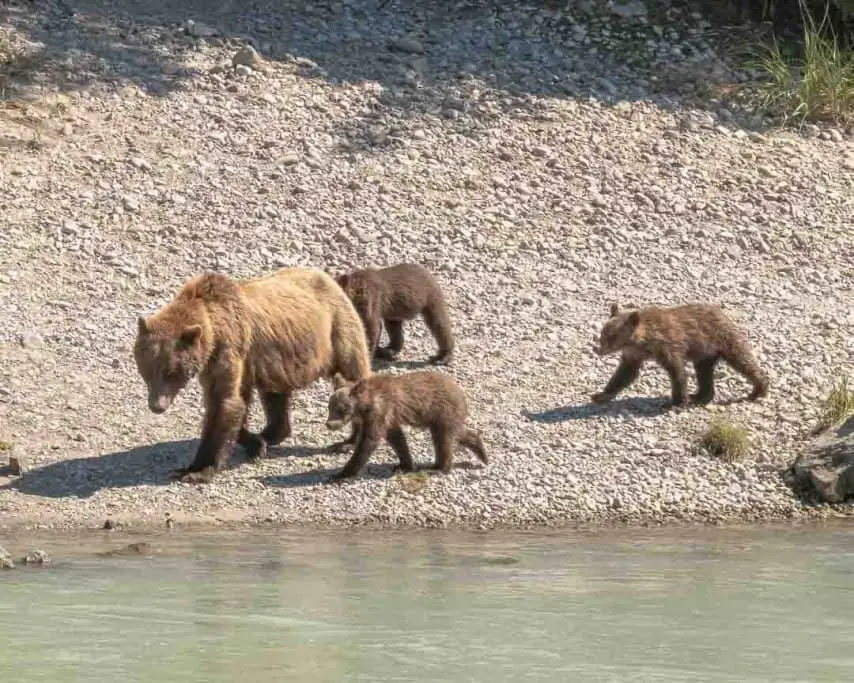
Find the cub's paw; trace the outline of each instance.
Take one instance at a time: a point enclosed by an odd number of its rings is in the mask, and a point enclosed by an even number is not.
[[[181,483],[193,484],[206,484],[212,481],[215,473],[213,467],[207,467],[198,471],[186,471],[180,478]]]
[[[452,354],[448,353],[444,354],[438,353],[428,358],[428,364],[433,365],[447,366],[451,364],[453,360]]]
[[[689,397],[690,403],[700,406],[706,405],[713,400],[713,395],[707,394],[692,393]]]
[[[343,473],[344,472],[339,472],[326,478],[326,483],[332,485],[339,485],[351,479],[352,477]]]
[[[599,392],[594,394],[590,398],[591,402],[598,405],[603,405],[608,403],[612,401],[615,395],[609,393],[603,392]]]

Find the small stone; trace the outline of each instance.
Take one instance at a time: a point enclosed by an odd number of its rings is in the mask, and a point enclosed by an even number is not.
[[[251,46],[244,46],[235,53],[232,58],[232,67],[244,66],[253,69],[260,69],[263,65],[263,61],[255,49]]]
[[[26,461],[24,457],[17,454],[9,455],[9,470],[12,475],[17,476],[23,475],[28,469]]]
[[[29,565],[42,565],[50,563],[51,559],[47,552],[40,549],[34,549],[27,554],[23,560],[23,563]]]
[[[281,163],[286,166],[291,166],[299,163],[300,159],[299,155],[294,152],[288,152],[283,155],[280,159]]]
[[[423,54],[426,50],[425,46],[419,41],[410,37],[402,37],[400,38],[393,38],[388,41],[388,47],[392,50],[405,53],[414,54]]]
[[[187,20],[185,23],[184,28],[187,34],[199,38],[211,37],[219,35],[219,30],[202,23],[196,22],[193,20]]]
[[[15,564],[10,554],[0,545],[0,569],[15,569]]]
[[[122,197],[122,205],[125,210],[131,212],[135,212],[139,211],[140,205],[137,199],[130,195],[126,195]]]
[[[144,169],[146,170],[150,168],[150,164],[142,157],[131,157],[129,161],[131,165],[139,169]]]
[[[837,129],[832,129],[828,131],[830,139],[834,142],[843,142],[844,139],[842,133]]]
[[[104,523],[102,527],[105,530],[112,530],[116,528],[116,524],[113,520],[108,518]]]
[[[235,73],[239,75],[244,77],[248,77],[252,75],[253,71],[250,67],[241,64],[235,67]]]

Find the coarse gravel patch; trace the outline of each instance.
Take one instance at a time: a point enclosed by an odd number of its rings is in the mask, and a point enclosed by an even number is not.
[[[849,507],[805,505],[785,484],[780,474],[797,453],[834,378],[852,368],[854,316],[854,144],[843,130],[785,132],[722,101],[701,98],[710,80],[748,77],[717,55],[708,22],[687,13],[662,24],[653,13],[621,18],[595,2],[559,10],[508,2],[426,3],[370,0],[228,3],[189,0],[176,9],[157,0],[13,6],[11,20],[32,77],[11,83],[23,103],[0,110],[0,438],[28,463],[23,476],[0,476],[0,526],[96,527],[109,518],[128,525],[233,521],[320,525],[513,526],[751,521],[849,514]],[[295,397],[293,437],[258,464],[246,464],[238,448],[230,469],[204,488],[170,481],[169,471],[188,463],[198,442],[201,402],[193,384],[164,416],[150,414],[131,353],[137,318],[165,304],[184,280],[208,268],[245,278],[296,264],[338,270],[412,260],[431,268],[444,286],[458,339],[452,372],[470,397],[472,425],[480,428],[492,462],[483,468],[461,452],[455,471],[414,486],[391,474],[392,452],[383,446],[358,480],[334,486],[324,482],[348,457],[323,450],[339,437],[324,428],[328,382],[320,382]],[[738,402],[750,387],[726,366],[718,369],[718,399],[709,407],[665,411],[670,385],[664,372],[649,366],[635,385],[607,407],[590,405],[617,363],[594,356],[591,345],[612,301],[638,304],[721,303],[744,328],[771,380],[770,396],[757,403]],[[724,463],[696,451],[698,437],[716,415],[748,428],[754,449],[743,462]],[[407,344],[394,373],[416,367],[433,352],[433,340],[419,321],[406,326]],[[416,431],[408,438],[417,461],[433,460],[428,437]]]

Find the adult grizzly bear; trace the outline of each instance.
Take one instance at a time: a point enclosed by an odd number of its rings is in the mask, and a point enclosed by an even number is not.
[[[438,352],[429,359],[430,364],[448,364],[452,359],[454,340],[448,309],[439,283],[427,269],[418,264],[404,263],[380,269],[367,268],[336,276],[338,283],[352,301],[363,322],[372,356],[386,360],[394,360],[404,346],[403,322],[421,315],[439,347]],[[378,348],[383,323],[389,336],[389,345],[384,348]]]
[[[307,387],[317,379],[338,373],[354,382],[370,375],[370,362],[361,322],[351,303],[331,277],[321,271],[307,268],[288,268],[257,279],[237,281],[223,274],[205,273],[186,282],[171,302],[146,320],[140,316],[134,353],[137,367],[148,388],[148,405],[154,413],[163,413],[186,384],[197,375],[204,394],[206,411],[200,444],[192,464],[179,472],[184,482],[206,482],[226,466],[235,442],[245,447],[251,458],[263,456],[268,445],[276,445],[291,435],[290,412],[292,391]],[[259,393],[268,424],[259,436],[246,430],[248,410],[255,388]],[[355,443],[355,431],[345,443]]]
[[[435,451],[435,462],[432,468],[447,473],[451,468],[455,449],[458,443],[470,450],[484,464],[489,462],[479,431],[466,426],[468,411],[466,398],[457,382],[449,375],[434,371],[418,371],[397,375],[375,374],[354,384],[338,374],[333,379],[334,392],[329,399],[327,425],[328,429],[339,429],[350,421],[358,436],[353,454],[342,470],[330,479],[334,481],[355,476],[361,470],[384,437],[398,456],[401,471],[413,471],[415,467],[402,427],[411,426],[430,429]]]
[[[610,318],[602,328],[596,353],[601,356],[621,351],[620,364],[603,391],[592,395],[591,400],[596,403],[607,403],[636,379],[645,361],[654,360],[666,370],[671,380],[671,404],[677,407],[685,402],[686,384],[685,361],[693,362],[697,380],[697,392],[689,398],[699,404],[709,403],[714,397],[714,369],[719,360],[724,360],[753,384],[753,390],[747,399],[753,401],[766,395],[769,387],[769,377],[760,369],[748,343],[746,335],[717,305],[703,304],[689,304],[671,307],[649,307],[621,312],[616,303],[611,306]]]

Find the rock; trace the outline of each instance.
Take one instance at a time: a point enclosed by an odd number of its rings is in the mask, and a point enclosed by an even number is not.
[[[15,564],[10,554],[0,545],[0,569],[11,569],[15,568]]]
[[[202,38],[218,36],[220,31],[203,23],[197,22],[193,20],[187,20],[184,25],[185,32],[193,37]]]
[[[25,473],[28,469],[26,459],[21,455],[12,453],[9,457],[9,470],[12,475],[19,476]]]
[[[647,14],[647,10],[644,4],[638,0],[631,0],[625,3],[610,2],[610,8],[611,13],[622,18],[626,18],[645,17]]]
[[[31,565],[42,565],[50,563],[51,559],[47,552],[40,549],[34,549],[25,556],[22,561],[24,564]]]
[[[253,69],[246,65],[240,64],[234,67],[234,69],[236,74],[245,77],[250,77],[253,73]]]
[[[401,37],[389,39],[387,45],[391,50],[411,54],[421,54],[427,51],[425,47],[419,40],[409,37]]]
[[[263,61],[255,49],[251,46],[244,46],[235,53],[232,58],[232,67],[244,66],[252,69],[256,69],[260,70],[263,66]]]
[[[851,417],[842,425],[830,433],[821,435],[795,460],[787,474],[788,482],[797,488],[812,490],[823,502],[834,503],[841,502],[854,495],[854,417]]]

